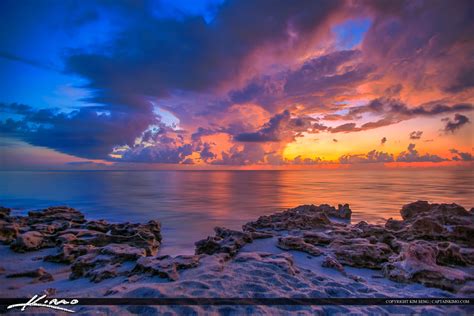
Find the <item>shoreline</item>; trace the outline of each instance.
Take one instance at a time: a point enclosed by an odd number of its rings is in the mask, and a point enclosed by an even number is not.
[[[336,208],[328,205],[306,205],[259,218],[244,225],[240,231],[216,227],[215,235],[196,242],[195,255],[163,256],[160,252],[162,239],[160,222],[154,220],[143,224],[115,223],[87,219],[79,211],[66,207],[52,207],[23,216],[11,216],[10,209],[0,207],[0,255],[4,258],[0,266],[0,291],[3,297],[28,297],[42,293],[58,297],[177,297],[273,297],[289,297],[293,295],[304,297],[401,297],[409,295],[415,297],[474,297],[474,208],[468,211],[457,204],[434,204],[420,201],[403,206],[401,212],[402,220],[388,220],[384,226],[364,223],[350,224],[351,211],[348,205],[340,205]],[[294,306],[290,309],[305,313],[324,312],[428,312],[435,313],[472,311],[472,307],[448,306],[370,306],[365,307],[331,306]],[[235,312],[278,312],[286,309],[267,306],[253,306],[247,311],[248,307],[235,307]],[[184,307],[142,307],[140,312],[182,311]],[[117,310],[134,313],[137,307],[100,307],[106,311]],[[188,307],[193,312],[220,311],[219,307]],[[84,312],[91,311],[90,307],[75,307]]]

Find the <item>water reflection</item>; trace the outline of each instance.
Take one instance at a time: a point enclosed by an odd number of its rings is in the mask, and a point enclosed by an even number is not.
[[[183,252],[192,253],[193,242],[210,234],[214,226],[224,226],[238,229],[243,223],[274,211],[302,204],[327,204],[349,203],[354,212],[353,221],[380,222],[390,217],[397,218],[402,204],[420,199],[436,202],[455,202],[469,208],[473,206],[474,186],[474,176],[472,170],[446,169],[389,169],[383,170],[246,171],[170,171],[148,172],[1,172],[0,197],[1,204],[23,210],[61,204],[65,204],[78,208],[90,217],[106,219],[110,221],[146,221],[150,219],[158,219],[163,223],[164,245],[163,251],[170,253]]]

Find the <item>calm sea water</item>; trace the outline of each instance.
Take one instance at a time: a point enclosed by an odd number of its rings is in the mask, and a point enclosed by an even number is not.
[[[398,218],[401,205],[421,199],[436,202],[458,203],[467,208],[474,207],[474,174],[472,170],[448,168],[431,169],[336,170],[286,171],[134,171],[0,172],[0,205],[15,208],[19,213],[53,205],[68,205],[79,209],[90,218],[116,221],[144,222],[151,219],[162,221],[164,241],[162,252],[170,254],[194,252],[194,242],[213,233],[214,225],[237,229],[243,224],[262,215],[302,204],[328,204],[349,203],[353,211],[353,223],[362,220],[374,223],[381,222],[390,217]]]

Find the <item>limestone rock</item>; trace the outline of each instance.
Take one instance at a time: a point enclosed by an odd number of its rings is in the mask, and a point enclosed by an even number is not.
[[[220,227],[215,227],[215,236],[212,237],[210,236],[206,239],[199,241],[195,243],[196,248],[195,252],[197,255],[202,254],[206,254],[211,255],[217,253],[226,253],[231,256],[235,256],[240,249],[247,243],[252,242],[252,237],[250,233],[242,232],[228,229]]]
[[[289,236],[285,237],[279,237],[277,246],[282,249],[287,250],[296,250],[305,252],[310,254],[314,256],[318,256],[321,255],[321,251],[318,248],[311,244],[306,242],[303,238],[299,237],[292,236]]]
[[[22,272],[14,273],[6,275],[7,278],[11,278],[28,277],[36,279],[32,282],[34,283],[41,282],[49,282],[54,280],[53,276],[44,269],[44,268],[40,267],[40,268],[33,270],[26,271]]]
[[[45,235],[37,231],[29,231],[19,235],[18,236],[15,241],[10,244],[11,249],[17,252],[23,252],[37,250],[42,248],[51,247],[55,244],[48,240]]]
[[[363,238],[356,238],[352,239],[337,239],[330,243],[330,247],[339,261],[344,264],[355,267],[359,267],[375,269],[381,269],[383,263],[387,262],[389,258],[393,253],[391,249],[387,244],[378,242],[372,243],[368,240]]]
[[[460,270],[441,266],[436,263],[438,252],[437,248],[427,241],[419,240],[407,244],[399,255],[393,258],[389,262],[384,265],[383,270],[384,275],[395,281],[402,282],[417,282],[432,287],[436,287],[452,291],[460,288],[469,280],[474,279],[472,275],[471,276]]]
[[[345,270],[342,264],[333,257],[331,256],[326,256],[323,261],[321,265],[323,266],[321,267],[331,268],[337,270],[342,273],[345,273]]]

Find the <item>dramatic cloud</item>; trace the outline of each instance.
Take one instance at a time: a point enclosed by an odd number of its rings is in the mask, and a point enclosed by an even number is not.
[[[455,155],[452,158],[452,160],[459,161],[473,161],[473,156],[471,153],[465,152],[461,152],[455,149],[450,149],[450,152]]]
[[[461,128],[463,126],[469,123],[470,123],[469,117],[456,113],[453,119],[447,118],[443,119],[442,121],[446,122],[444,129],[445,133],[453,133],[457,130]]]
[[[423,131],[414,131],[410,133],[409,138],[412,140],[416,140],[420,139],[423,133]]]
[[[255,132],[241,133],[235,136],[234,139],[239,142],[277,142],[284,141],[288,142],[294,140],[296,137],[301,136],[301,132],[311,132],[313,127],[312,123],[317,120],[313,118],[305,116],[292,118],[289,111],[287,110],[272,117],[268,122],[264,124],[262,128]],[[318,126],[316,122],[316,126]]]
[[[113,107],[105,107],[99,111],[97,108],[87,107],[67,113],[60,112],[55,109],[43,109],[37,110],[25,105],[17,104],[0,104],[0,112],[12,114],[21,117],[17,119],[8,119],[0,122],[0,129],[4,136],[17,137],[31,144],[51,148],[69,154],[90,159],[106,159],[116,145],[132,145],[136,139],[135,135],[139,135],[151,125],[159,123],[159,118],[148,115],[141,111],[127,107],[114,106],[112,111],[107,111]],[[151,105],[143,104],[143,108]]]
[[[427,154],[421,155],[418,152],[415,148],[416,144],[410,143],[406,151],[401,152],[398,156],[396,160],[396,161],[401,162],[440,162],[445,160],[447,160],[443,158],[436,155]]]
[[[399,135],[410,135],[410,140],[420,139],[423,134],[415,120],[455,115],[445,121],[444,131],[451,134],[470,122],[474,93],[473,42],[472,1],[356,1],[322,0],[317,1],[231,0],[194,5],[170,2],[169,6],[156,1],[99,1],[81,5],[32,3],[30,8],[21,2],[2,3],[2,18],[16,31],[0,34],[0,58],[7,63],[22,65],[1,78],[7,83],[21,77],[34,80],[36,73],[22,73],[23,66],[54,73],[54,79],[38,76],[38,86],[49,80],[56,89],[80,89],[86,92],[59,108],[43,104],[50,101],[41,90],[38,104],[9,103],[14,98],[7,93],[0,106],[0,131],[3,136],[82,158],[130,162],[243,165],[260,164],[322,164],[319,158],[310,159],[331,143],[341,142],[331,150],[356,141],[360,135],[366,144],[381,137],[369,131],[397,124],[403,127]],[[407,161],[442,161],[441,157],[428,154],[420,155],[411,143],[407,150],[396,156],[384,152],[372,151],[362,155],[342,155],[340,163]],[[380,142],[388,152],[397,139],[387,127]],[[58,84],[56,77],[76,78],[74,83]],[[367,27],[361,28],[348,22],[362,19]],[[464,147],[467,142],[463,133],[455,133]],[[355,40],[347,41],[339,32],[342,25],[344,33]],[[65,33],[59,36],[51,30],[53,26]],[[39,46],[32,54],[24,47]],[[24,96],[26,90],[18,88],[17,95]],[[325,141],[314,143],[314,134]],[[460,153],[453,153],[459,159],[465,160]],[[426,127],[426,137],[433,137]]]
[[[372,150],[366,154],[350,155],[344,155],[339,158],[339,162],[343,164],[364,163],[384,163],[393,162],[394,158],[392,154],[374,150]]]

